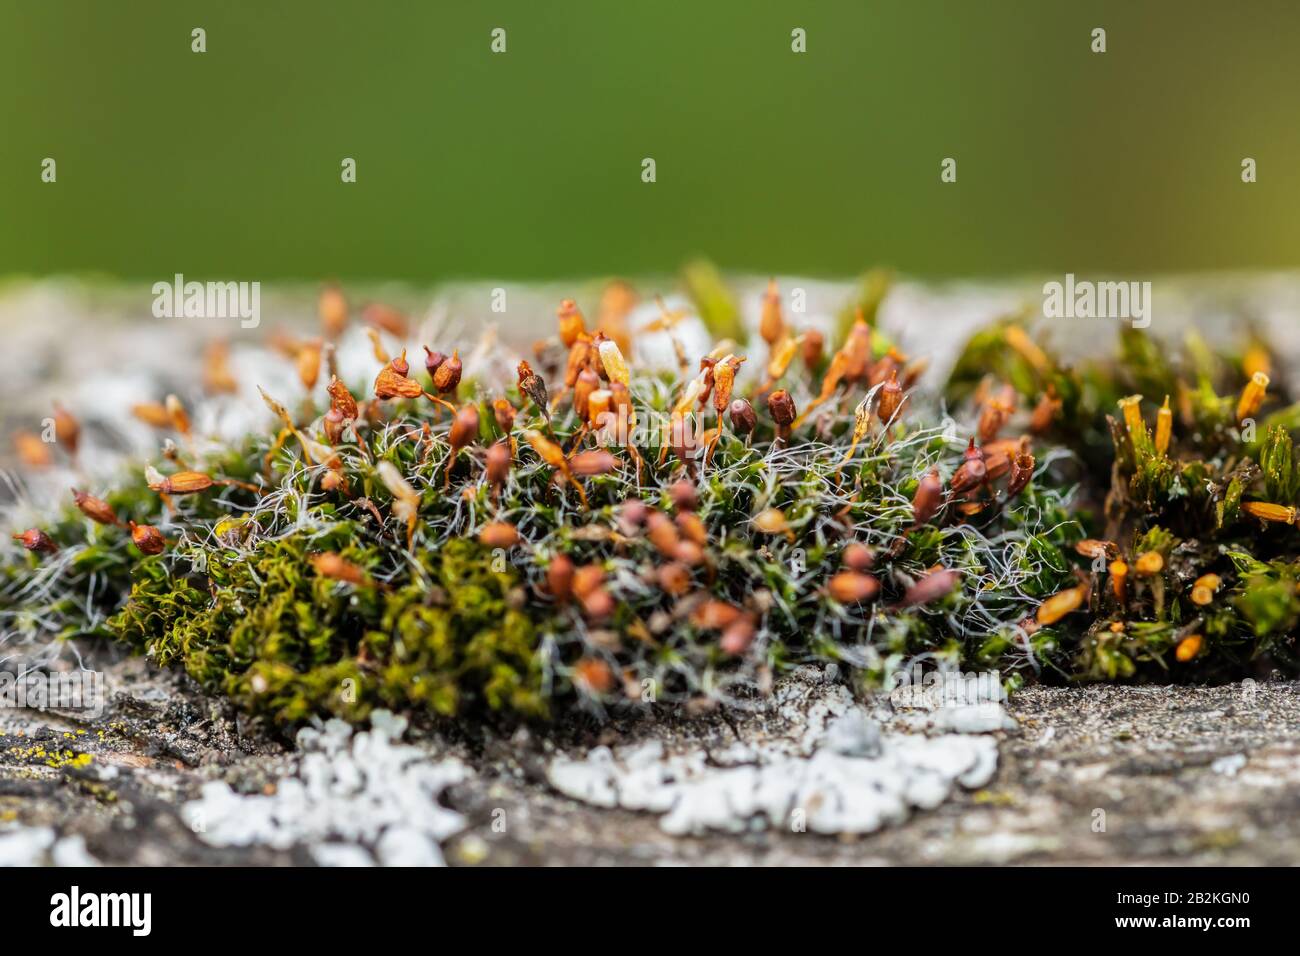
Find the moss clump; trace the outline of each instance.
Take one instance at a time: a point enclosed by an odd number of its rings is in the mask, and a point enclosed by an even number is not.
[[[412,582],[396,588],[375,584],[358,587],[316,574],[308,557],[332,545],[343,558],[374,574],[389,573],[382,550],[357,544],[353,527],[342,525],[318,535],[299,533],[241,548],[194,548],[189,557],[202,557],[203,572],[169,571],[162,557],[147,558],[137,564],[126,606],[106,624],[111,632],[162,665],[178,663],[207,690],[225,692],[250,711],[291,723],[320,712],[360,721],[376,706],[425,709],[449,716],[474,703],[531,715],[545,714],[534,621],[506,603],[517,574],[492,570],[492,554],[474,541],[449,541],[437,552],[420,552]]]
[[[784,322],[775,286],[767,292],[753,361],[732,341],[699,358],[677,344],[677,368],[637,367],[617,344],[629,331],[616,309],[591,331],[574,302],[561,305],[558,336],[540,344],[511,383],[498,373],[463,376],[460,355],[430,350],[426,377],[387,355],[373,383],[330,381],[323,398],[310,351],[297,359],[307,393],[296,412],[266,396],[278,425],[236,447],[186,456],[127,484],[114,501],[122,522],[68,512],[46,528],[59,551],[28,555],[11,546],[1,564],[0,613],[74,633],[109,633],[260,714],[291,724],[323,712],[358,721],[377,705],[445,715],[492,712],[540,718],[574,702],[593,709],[655,701],[744,702],[767,692],[776,672],[800,661],[836,661],[858,681],[880,683],[918,660],[933,666],[999,668],[1011,683],[1044,677],[1114,679],[1169,675],[1191,679],[1244,673],[1252,661],[1294,666],[1295,580],[1292,527],[1273,518],[1261,528],[1261,502],[1285,509],[1300,487],[1287,411],[1255,439],[1235,397],[1250,362],[1223,363],[1194,348],[1184,367],[1132,332],[1115,361],[1069,368],[1012,320],[979,332],[954,370],[944,405],[915,386],[919,369],[869,319],[888,284],[873,276],[832,347]],[[716,327],[731,329],[740,314],[710,272],[690,278]],[[1173,408],[1154,414],[1132,395],[1138,386],[1174,396]],[[665,312],[657,326],[672,336],[680,317]]]

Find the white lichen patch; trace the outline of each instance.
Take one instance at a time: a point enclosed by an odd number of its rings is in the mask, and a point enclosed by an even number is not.
[[[59,836],[52,827],[13,827],[0,830],[0,867],[52,865],[62,867],[75,867],[98,866],[98,862],[87,850],[84,839],[81,835]]]
[[[958,787],[982,787],[995,775],[998,746],[993,738],[959,733],[925,734],[885,731],[843,686],[818,680],[815,669],[805,667],[777,686],[770,722],[752,716],[740,722],[742,741],[713,752],[699,747],[670,748],[657,738],[615,748],[597,747],[578,757],[558,757],[548,767],[548,780],[560,792],[593,805],[659,813],[661,829],[671,834],[699,834],[710,831],[737,832],[755,828],[780,827],[826,834],[871,832],[906,819],[913,810],[937,807]],[[962,706],[963,717],[954,723],[990,730],[1004,728],[1009,719],[998,703]],[[938,708],[936,718],[950,709]]]
[[[445,788],[469,778],[470,770],[456,758],[435,758],[422,749],[400,742],[407,721],[378,710],[371,717],[372,730],[354,733],[343,721],[331,720],[320,729],[305,728],[297,735],[300,752],[295,772],[281,779],[270,794],[241,795],[220,780],[203,785],[200,798],[185,805],[181,815],[204,841],[217,846],[263,845],[283,849],[303,844],[321,865],[443,865],[440,844],[466,827],[466,818],[438,802]]]

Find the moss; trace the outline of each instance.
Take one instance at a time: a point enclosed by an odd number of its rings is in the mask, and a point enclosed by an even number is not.
[[[377,706],[441,715],[498,714],[541,719],[573,704],[597,710],[629,701],[743,700],[766,691],[774,673],[803,661],[837,661],[858,681],[880,683],[911,662],[1000,669],[1010,686],[1033,679],[1214,679],[1295,662],[1294,527],[1261,527],[1252,502],[1293,503],[1299,484],[1285,395],[1270,396],[1266,433],[1252,438],[1234,413],[1246,368],[1191,341],[1181,357],[1127,330],[1114,359],[1069,367],[1011,317],[974,335],[940,397],[914,387],[889,430],[873,421],[873,390],[909,365],[876,327],[833,343],[842,354],[795,360],[777,379],[802,412],[826,400],[785,435],[766,412],[761,354],[754,385],[735,386],[760,412],[752,434],[740,436],[705,403],[686,401],[702,428],[720,428],[707,463],[683,457],[654,429],[633,449],[609,444],[613,470],[568,479],[555,457],[600,447],[561,386],[566,352],[552,339],[534,357],[550,393],[496,381],[461,382],[457,401],[478,420],[453,449],[446,411],[426,399],[366,403],[354,429],[329,437],[321,404],[276,414],[292,424],[201,455],[190,465],[232,483],[165,502],[134,474],[109,499],[123,517],[165,528],[169,549],[146,558],[121,528],[97,526],[70,508],[47,525],[61,552],[39,559],[8,545],[0,556],[0,611],[21,630],[108,634],[255,712],[290,725],[322,713],[359,721]],[[639,417],[668,412],[682,397],[694,372],[635,368],[629,383]],[[740,313],[713,271],[697,267],[688,280],[713,328],[732,331]],[[997,477],[954,491],[975,432],[1004,458]],[[547,578],[567,558],[597,594],[554,594]],[[875,274],[848,311],[872,318],[888,282]],[[485,477],[486,446],[500,440],[511,451],[504,481]],[[913,502],[934,470],[943,490],[920,520]],[[862,349],[856,377],[823,385],[853,346]],[[1009,461],[1029,450],[1033,479],[1010,484]],[[984,421],[1007,383],[1015,400],[1006,420]],[[1168,447],[1155,414],[1166,393],[1175,417]],[[625,514],[636,502],[654,511],[660,532]],[[1042,615],[1040,603],[1064,592],[1071,612]],[[864,547],[845,589],[831,586],[849,568],[849,545]],[[509,530],[504,548],[481,543],[488,526]],[[1121,588],[1109,573],[1116,559],[1133,569]],[[498,424],[493,402],[505,400],[516,417]],[[1220,582],[1192,598],[1197,579],[1212,573]],[[678,503],[680,483],[692,484],[694,503]]]

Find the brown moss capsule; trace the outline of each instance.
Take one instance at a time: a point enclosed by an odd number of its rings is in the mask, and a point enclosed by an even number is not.
[[[157,555],[166,549],[166,540],[162,533],[155,527],[148,525],[141,525],[131,521],[129,525],[133,542],[138,549],[145,555]]]
[[[58,551],[58,547],[50,536],[42,530],[33,528],[17,534],[13,534],[12,538],[18,542],[29,551],[38,553],[53,554]]]
[[[623,534],[630,537],[634,534],[644,525],[649,513],[647,505],[641,500],[637,498],[631,498],[624,501],[618,512],[618,518],[620,529]]]
[[[80,426],[77,420],[61,403],[55,402],[53,419],[55,437],[60,446],[66,449],[70,455],[75,455],[79,444]]]
[[[793,399],[785,389],[779,389],[769,394],[767,401],[769,412],[774,421],[783,428],[789,427],[794,421],[797,416],[796,406]]]
[[[440,394],[448,394],[454,392],[461,380],[462,372],[462,365],[457,349],[450,357],[446,359],[438,366],[433,375],[433,385]]]
[[[872,575],[854,571],[843,571],[832,576],[827,586],[827,591],[836,601],[846,604],[853,604],[871,600],[878,594],[880,587],[879,581]]]
[[[719,639],[719,647],[725,653],[735,656],[742,654],[748,649],[756,634],[756,627],[754,621],[748,614],[739,618],[725,628]]]
[[[509,434],[513,427],[517,413],[515,408],[506,398],[498,398],[493,403],[493,412],[495,420],[498,426],[504,433]]]
[[[744,360],[733,355],[714,365],[711,370],[712,376],[711,384],[712,390],[712,402],[715,412],[719,415],[731,405],[735,374]]]
[[[310,556],[309,560],[318,575],[334,580],[342,581],[349,584],[360,585],[367,583],[368,577],[361,567],[345,559],[335,552],[329,551]]]
[[[605,572],[601,564],[588,564],[577,568],[574,573],[572,587],[573,593],[580,598],[590,595],[603,585],[605,580]]]
[[[618,459],[608,451],[602,450],[590,450],[573,455],[568,462],[570,471],[575,475],[584,476],[590,476],[606,474],[618,468]]]
[[[890,371],[888,382],[882,385],[877,406],[877,415],[882,424],[888,424],[899,410],[903,400],[903,392],[902,387],[898,380],[897,369]]]
[[[819,330],[809,329],[802,334],[802,360],[810,370],[819,365],[822,360],[824,352],[824,336]]]
[[[479,430],[479,416],[477,406],[473,405],[465,405],[458,409],[454,417],[448,433],[448,441],[451,446],[453,455],[470,444],[477,438]]]
[[[937,468],[932,470],[920,480],[912,501],[914,523],[919,526],[924,524],[931,520],[941,507],[943,494],[942,487],[942,482]]]
[[[678,529],[685,538],[700,548],[707,546],[708,542],[708,532],[702,520],[692,511],[683,511],[677,515],[676,522]]]
[[[447,360],[447,356],[441,352],[432,350],[427,346],[423,346],[426,353],[425,362],[426,373],[432,378],[436,373],[438,368]]]
[[[359,415],[357,403],[345,385],[335,377],[331,381],[327,387],[327,391],[331,399],[331,409],[337,410],[344,421],[355,421]]]
[[[334,339],[338,338],[346,327],[349,315],[349,309],[347,301],[341,289],[335,285],[330,285],[323,288],[318,299],[318,312],[323,329],[327,337]]]
[[[1048,430],[1061,410],[1062,402],[1057,396],[1053,385],[1049,384],[1047,391],[1040,398],[1031,415],[1029,427],[1031,432],[1040,434]]]
[[[729,404],[729,415],[732,428],[738,435],[749,435],[757,425],[756,415],[750,403],[744,399],[735,399]]]
[[[743,613],[742,609],[722,600],[710,599],[702,603],[692,612],[691,621],[694,626],[701,629],[722,629],[739,619]]]
[[[677,528],[671,520],[661,512],[651,510],[647,513],[645,521],[647,536],[653,545],[666,557],[675,558],[680,538]]]
[[[487,450],[485,458],[485,476],[490,483],[498,487],[504,485],[508,478],[512,462],[512,456],[509,444],[503,440],[491,445]]]
[[[841,556],[841,561],[845,568],[854,571],[863,572],[869,570],[874,564],[875,555],[871,548],[859,542],[851,542],[845,548]]]
[[[992,442],[1013,414],[1015,407],[1015,393],[1013,388],[1009,385],[1001,389],[997,395],[988,397],[983,404],[977,428],[977,435],[982,445]]]
[[[672,562],[658,567],[655,574],[660,588],[669,596],[680,597],[686,594],[690,589],[692,584],[690,572],[687,566],[679,562]]]
[[[507,522],[493,522],[483,526],[478,534],[479,542],[485,547],[492,549],[508,549],[514,547],[520,540],[517,529],[514,525]]]
[[[753,518],[753,523],[757,530],[766,534],[783,534],[793,537],[793,532],[788,523],[784,513],[780,510],[775,508],[769,508],[762,511]]]
[[[1036,614],[1036,621],[1041,626],[1050,626],[1082,606],[1088,594],[1088,585],[1082,584],[1057,593],[1046,599],[1040,606]]]
[[[517,367],[517,379],[520,392],[534,402],[538,409],[545,417],[549,418],[549,399],[545,383],[541,376],[537,375],[526,360],[521,360]]]
[[[1175,654],[1177,660],[1182,663],[1186,663],[1194,659],[1200,652],[1203,645],[1203,637],[1199,634],[1192,634],[1184,638],[1178,643]]]
[[[924,576],[906,590],[898,605],[904,607],[928,604],[945,596],[955,589],[961,578],[960,572],[950,569],[941,569]]]
[[[984,454],[975,444],[975,439],[972,437],[964,454],[963,462],[954,473],[950,481],[950,489],[955,494],[963,494],[973,490],[983,484],[987,476],[987,468],[985,463]]]
[[[1272,503],[1251,501],[1241,503],[1241,510],[1265,522],[1295,524],[1297,517],[1297,508]]]
[[[327,441],[332,445],[337,445],[342,439],[346,424],[343,414],[336,408],[330,408],[323,417],[322,424]]]
[[[1013,460],[1011,467],[1011,475],[1007,488],[1007,497],[1015,497],[1028,485],[1032,478],[1036,465],[1036,461],[1033,455],[1028,453],[1018,453]]]
[[[589,400],[592,393],[600,390],[600,376],[590,368],[584,368],[577,376],[574,383],[573,406],[575,412],[581,420],[587,421],[589,417]]]
[[[362,310],[362,320],[367,324],[388,333],[400,340],[405,340],[409,333],[409,322],[406,315],[394,307],[381,303],[370,303]]]
[[[374,384],[374,393],[376,398],[382,400],[401,398],[417,398],[424,393],[423,387],[416,381],[408,377],[409,366],[405,359],[405,349],[400,357],[394,358],[380,370]]]
[[[668,496],[677,510],[694,510],[698,505],[698,491],[696,485],[688,479],[682,479],[673,483],[668,489]]]
[[[211,477],[203,473],[190,471],[181,471],[168,476],[163,476],[150,467],[146,472],[146,480],[149,487],[156,492],[167,495],[182,495],[202,492],[212,487],[215,483]]]
[[[677,545],[672,556],[678,561],[692,567],[701,566],[705,561],[705,554],[702,546],[693,540],[681,540]]]
[[[572,596],[575,570],[572,560],[564,554],[554,556],[547,569],[546,578],[548,591],[557,602],[565,602]]]
[[[119,520],[111,506],[105,501],[74,488],[72,492],[76,506],[83,514],[100,524],[107,525],[119,525]]]
[[[585,320],[575,301],[571,299],[563,299],[557,310],[557,315],[560,339],[566,348],[571,348],[586,333]]]
[[[602,587],[580,598],[584,616],[590,621],[602,621],[614,613],[616,602],[608,590]]]
[[[1098,539],[1083,539],[1076,543],[1075,547],[1076,553],[1085,558],[1095,559],[1100,556],[1110,556],[1118,553],[1118,548],[1115,543]]]

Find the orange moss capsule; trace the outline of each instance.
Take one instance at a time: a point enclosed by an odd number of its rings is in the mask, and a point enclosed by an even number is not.
[[[506,522],[493,522],[483,526],[478,534],[479,542],[485,547],[492,549],[508,549],[514,547],[520,540],[517,528],[513,524]]]
[[[859,542],[850,542],[845,548],[840,558],[845,568],[853,571],[864,572],[870,569],[874,564],[875,556],[873,551],[867,546]]]
[[[1199,634],[1192,634],[1184,638],[1178,643],[1175,654],[1177,660],[1182,663],[1189,662],[1199,654],[1203,645],[1203,637]]]
[[[660,588],[668,595],[674,597],[680,597],[686,594],[691,588],[691,578],[689,568],[681,562],[673,562],[663,565],[656,569],[655,576]]]
[[[53,457],[50,450],[50,446],[33,433],[24,431],[14,433],[13,442],[16,453],[24,465],[30,468],[45,468],[53,464]]]
[[[1169,396],[1166,395],[1162,406],[1157,413],[1157,420],[1155,436],[1155,444],[1156,452],[1161,455],[1167,454],[1172,434],[1172,422],[1173,416]]]
[[[836,601],[846,604],[853,604],[873,599],[879,592],[880,585],[878,579],[869,574],[852,571],[843,571],[832,576],[827,586],[827,591]]]
[[[1116,600],[1121,606],[1125,605],[1127,598],[1127,581],[1129,573],[1129,565],[1119,558],[1110,563],[1109,570],[1111,577],[1112,589]]]
[[[1138,556],[1134,564],[1134,569],[1139,575],[1148,576],[1160,573],[1164,568],[1165,564],[1163,556],[1158,551],[1148,551]]]
[[[393,359],[381,369],[374,383],[374,394],[377,399],[384,400],[399,398],[417,398],[424,393],[423,387],[416,381],[408,377],[409,366],[405,358],[405,349],[401,355]]]
[[[575,664],[574,675],[575,684],[586,689],[590,693],[603,694],[611,690],[614,685],[614,674],[608,665],[602,660],[594,658],[584,658]]]
[[[323,577],[356,585],[365,584],[368,580],[366,573],[361,567],[345,559],[335,552],[328,551],[310,556],[309,560],[317,574]]]
[[[1258,412],[1264,401],[1270,381],[1269,376],[1261,371],[1256,371],[1242,391],[1237,405],[1236,416],[1238,423],[1252,417]]]
[[[777,342],[784,338],[785,328],[782,316],[780,297],[776,281],[773,277],[769,282],[763,297],[759,327],[760,334],[769,347],[775,346]]]
[[[1119,400],[1118,404],[1122,412],[1127,431],[1132,439],[1136,442],[1139,437],[1146,435],[1146,428],[1141,413],[1140,404],[1142,399],[1142,395],[1131,395]]]
[[[318,312],[322,326],[327,337],[334,339],[338,338],[346,327],[349,315],[348,303],[341,289],[336,285],[328,285],[322,289],[318,301]]]
[[[1088,594],[1088,587],[1085,583],[1075,587],[1067,589],[1049,597],[1040,605],[1036,614],[1036,621],[1041,626],[1050,626],[1081,607]]]
[[[591,450],[575,454],[568,461],[570,471],[575,475],[584,476],[592,476],[606,474],[616,469],[618,465],[618,459],[612,454],[604,450]]]
[[[699,605],[691,615],[691,623],[698,628],[705,629],[721,629],[728,626],[741,617],[743,613],[742,609],[728,602],[716,599],[710,599]]]
[[[1202,576],[1195,581],[1192,589],[1191,596],[1192,602],[1202,607],[1209,604],[1213,601],[1214,595],[1221,583],[1219,575],[1210,573]]]
[[[509,475],[512,462],[512,456],[509,444],[505,440],[495,443],[488,448],[485,458],[485,475],[488,481],[499,488],[505,483]]]
[[[564,554],[554,556],[547,569],[546,579],[548,591],[557,602],[567,601],[573,595],[573,585],[575,573],[575,568],[571,559]]]
[[[505,398],[499,398],[493,401],[493,415],[498,426],[506,435],[512,430],[517,414],[515,407]]]
[[[806,366],[810,369],[814,369],[822,361],[824,350],[824,336],[820,330],[810,329],[800,335],[802,342],[802,358]]]
[[[571,348],[580,338],[586,334],[585,320],[582,313],[573,299],[563,299],[557,309],[557,316],[560,339],[566,348]]]
[[[150,467],[146,472],[146,480],[149,487],[156,492],[167,495],[182,495],[202,492],[212,487],[215,483],[211,477],[203,473],[190,471],[181,471],[168,476],[163,476]]]
[[[314,389],[319,377],[322,355],[321,346],[318,342],[304,345],[298,354],[296,361],[296,369],[302,384],[309,391]]]
[[[154,402],[135,404],[130,410],[133,416],[146,424],[158,429],[168,429],[172,426],[171,418],[166,408],[162,403]]]
[[[1295,507],[1281,505],[1273,503],[1251,501],[1242,503],[1241,510],[1265,522],[1295,524],[1297,517],[1297,511]]]

